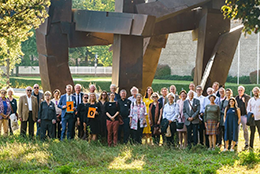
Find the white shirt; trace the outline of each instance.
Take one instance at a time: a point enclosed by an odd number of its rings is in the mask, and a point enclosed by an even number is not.
[[[165,104],[164,108],[163,109],[163,118],[166,118],[168,120],[173,121],[177,119],[179,115],[179,106],[178,104],[174,102],[174,103],[170,105],[169,103]]]
[[[200,101],[200,113],[202,113],[204,105],[204,99],[205,97],[201,95],[199,97],[197,96],[198,97],[194,97]]]
[[[254,114],[254,119],[256,120],[260,120],[260,98],[258,98],[252,97],[248,102],[247,108],[247,112],[250,112]]]
[[[27,96],[27,100],[28,106],[29,111],[32,111],[32,100],[31,97],[32,99],[31,95],[29,98],[28,95],[25,96]]]
[[[75,94],[76,100],[77,105],[78,104],[82,103],[81,99],[82,101],[81,97],[80,92],[79,94]],[[79,98],[79,102],[78,100]]]
[[[193,98],[192,100],[188,99],[188,101],[190,104],[189,105],[189,109],[192,110],[191,106],[193,105]]]
[[[69,101],[73,101],[72,98],[72,94],[68,95],[67,93],[66,95],[66,100]]]

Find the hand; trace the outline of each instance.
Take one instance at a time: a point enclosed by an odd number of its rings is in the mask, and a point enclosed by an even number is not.
[[[22,118],[20,118],[19,119],[22,123]]]
[[[76,116],[78,112],[75,112],[75,114]]]
[[[36,122],[41,123],[41,119],[37,119],[39,120]]]
[[[217,129],[219,127],[219,123],[217,123]]]
[[[73,108],[74,112],[76,109],[74,106]]]
[[[130,121],[129,124],[131,126],[132,121]]]
[[[143,125],[147,124],[146,123],[146,120],[143,120]]]
[[[68,107],[65,105],[61,108],[66,109]]]
[[[160,121],[158,120],[157,124],[160,125]]]
[[[207,130],[207,123],[205,121],[205,127]]]
[[[252,114],[252,117],[254,117],[254,114]]]
[[[169,121],[169,125],[173,122],[171,120],[167,120]]]
[[[78,119],[77,123],[79,127],[80,125],[80,121]]]
[[[95,115],[98,115],[98,113],[99,112],[95,111]]]
[[[52,121],[53,124],[56,124],[56,120],[54,118]]]
[[[110,120],[115,121],[115,118],[113,117],[110,118],[112,119]]]

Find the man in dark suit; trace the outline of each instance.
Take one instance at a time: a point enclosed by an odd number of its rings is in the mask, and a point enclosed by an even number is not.
[[[165,87],[161,89],[162,98],[161,96],[160,99],[158,101],[164,106],[168,101],[167,97],[168,93],[168,89]]]
[[[76,106],[77,106],[83,102],[83,95],[84,95],[81,91],[82,88],[80,84],[76,84],[74,87],[75,93],[72,95],[75,96],[76,100]],[[76,112],[76,116],[74,120],[74,125],[72,135],[72,140],[75,136],[75,127],[77,127],[78,131],[78,136],[79,138],[83,137],[83,123],[80,125],[77,124],[75,125],[78,116]]]
[[[59,108],[62,109],[61,119],[62,123],[61,141],[65,139],[66,126],[68,122],[67,140],[72,138],[73,127],[75,116],[76,104],[76,100],[75,96],[72,95],[72,91],[73,89],[72,85],[67,85],[66,88],[66,94],[62,95],[60,99],[60,101],[58,105]],[[72,102],[73,104],[73,106],[68,104],[68,106],[67,107],[67,102]]]
[[[33,89],[32,96],[35,96],[37,98],[38,108],[39,108],[41,103],[44,99],[43,93],[39,91],[39,86],[38,84],[34,84]],[[39,136],[41,131],[40,130],[40,123],[37,122],[37,127],[36,136]]]
[[[199,117],[198,117],[200,110],[200,102],[199,100],[194,98],[194,93],[193,91],[189,91],[188,94],[188,98],[184,103],[183,109],[183,113],[185,118],[185,124],[187,128],[187,133],[188,147],[191,148],[191,144],[192,132],[193,130],[193,144],[194,146],[197,145],[198,141],[198,133]]]

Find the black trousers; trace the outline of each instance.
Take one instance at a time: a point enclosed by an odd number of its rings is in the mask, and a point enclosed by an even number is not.
[[[160,135],[156,135],[154,134],[154,130],[155,126],[160,126],[158,125],[153,125],[152,127],[151,125],[151,130],[154,144],[159,145],[160,139]]]
[[[60,139],[61,137],[61,129],[62,127],[60,123],[62,123],[60,121],[56,121],[56,124],[53,124],[53,126],[54,138],[56,138]]]
[[[194,124],[190,123],[191,124],[187,126],[186,124],[187,130],[187,136],[188,146],[191,147],[192,145],[192,141],[194,146],[198,144],[198,124]],[[193,133],[193,137],[192,135]]]
[[[10,135],[13,135],[13,133],[11,125],[11,119],[9,118],[8,122],[10,131]]]
[[[172,135],[171,137],[166,137],[166,141],[168,146],[175,146],[175,142],[174,138],[176,133],[176,122],[171,122],[170,126],[170,130]]]
[[[132,133],[133,143],[138,144],[142,144],[142,140],[143,128],[140,127],[140,121],[138,120],[137,126],[138,124],[137,130],[132,130]]]
[[[76,126],[78,127],[78,137],[81,138],[83,137],[84,133],[84,127],[83,122],[84,122],[83,118],[80,117],[79,119],[80,121],[80,125]]]
[[[217,136],[217,143],[220,145],[222,145],[222,139],[224,142],[224,137],[225,127],[223,126],[219,126],[218,130],[219,128],[219,134]]]
[[[259,135],[260,135],[260,120],[256,120],[255,122],[255,126],[250,126],[251,133],[250,136],[250,147],[253,148],[254,142],[255,133],[256,129],[255,131],[256,127],[257,127]]]
[[[25,137],[26,136],[27,128],[27,124],[29,121],[29,135],[31,139],[34,135],[34,123],[35,123],[32,117],[32,113],[30,110],[28,120],[26,121],[22,121],[21,124],[21,130],[20,135]]]
[[[75,131],[76,127],[75,124],[76,126],[77,118],[75,114],[74,123],[72,126],[73,126],[71,134],[71,139],[74,139],[75,135]],[[78,124],[77,127],[78,129]]]
[[[46,132],[48,131],[48,134],[47,134],[49,138],[54,138],[54,134],[52,120],[41,120],[41,124],[40,135],[41,140],[45,140],[46,136]]]

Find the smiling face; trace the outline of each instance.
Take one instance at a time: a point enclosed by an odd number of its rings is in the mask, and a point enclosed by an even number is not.
[[[136,101],[139,102],[141,102],[141,95],[137,95],[136,97]]]
[[[158,100],[158,96],[154,95],[153,97],[152,95],[152,100],[155,102],[159,101]]]
[[[163,89],[161,92],[164,98],[165,97],[167,96],[167,89]]]
[[[224,88],[220,88],[219,91],[220,97],[223,98],[224,98],[225,94],[225,92]]]
[[[240,88],[239,86],[238,91],[239,96],[245,95],[244,94],[244,90],[241,86]]]
[[[215,103],[214,100],[215,102],[215,97],[211,96],[213,97],[210,97],[209,99],[211,103]]]
[[[40,85],[36,84],[33,86],[34,93],[37,94],[39,93],[39,86]]]
[[[78,95],[81,91],[81,86],[80,85],[76,85],[75,88],[76,95],[77,93]]]
[[[176,93],[176,87],[175,86],[171,86],[170,88],[170,92],[174,94]]]
[[[168,98],[169,103],[173,103],[174,99],[175,98],[171,95],[169,95]]]
[[[184,101],[187,97],[188,96],[184,93],[186,92],[182,92],[180,95],[181,99]]]
[[[27,87],[26,89],[26,93],[28,97],[30,97],[32,92],[32,88],[31,87]]]
[[[254,97],[259,97],[259,89],[258,88],[254,88],[253,91]]]
[[[202,88],[198,87],[197,86],[196,92],[198,96],[201,96],[202,94]]]
[[[126,91],[121,91],[120,94],[121,99],[125,99],[126,97]]]
[[[116,94],[112,93],[109,95],[110,101],[114,101],[115,95]]]
[[[230,99],[229,103],[230,107],[234,107],[235,103],[236,102],[232,99]]]
[[[5,90],[1,90],[1,97],[4,98],[5,98],[6,92]]]

